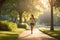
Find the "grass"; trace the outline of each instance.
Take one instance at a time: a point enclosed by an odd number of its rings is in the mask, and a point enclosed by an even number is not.
[[[18,34],[20,34],[26,29],[19,29],[15,32],[11,32],[7,31],[0,31],[0,40],[16,40],[18,36]]]
[[[60,40],[60,30],[51,31],[47,29],[49,28],[45,29],[38,29],[44,33],[56,38],[59,40]]]

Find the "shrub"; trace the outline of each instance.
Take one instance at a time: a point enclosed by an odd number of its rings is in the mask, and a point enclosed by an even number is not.
[[[12,22],[10,22],[8,26],[11,32],[12,31],[16,31],[17,29],[17,24]]]
[[[3,31],[9,31],[8,26],[7,25],[0,22],[0,30]]]
[[[27,25],[23,23],[22,23],[18,25],[18,28],[22,28],[26,29],[27,27]]]
[[[10,22],[6,20],[4,21],[0,21],[0,30],[5,31],[16,31],[17,27],[17,24],[12,22]]]
[[[6,21],[1,21],[0,19],[0,30],[5,31],[9,31],[8,24],[6,23],[9,23],[5,20]]]

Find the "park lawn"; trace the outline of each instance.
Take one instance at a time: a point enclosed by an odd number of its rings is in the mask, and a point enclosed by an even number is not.
[[[18,38],[18,34],[20,34],[26,29],[19,29],[15,32],[11,32],[7,31],[0,31],[0,40],[16,40]]]
[[[48,34],[48,35],[53,37],[59,40],[60,40],[60,30],[51,31],[46,29],[38,29],[41,31],[46,34]]]

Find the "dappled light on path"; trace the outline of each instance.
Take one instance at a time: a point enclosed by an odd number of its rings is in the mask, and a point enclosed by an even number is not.
[[[33,33],[34,34],[31,34],[31,30],[27,30],[23,32],[23,33],[19,35],[17,40],[56,40],[56,39],[45,34],[38,30],[39,29],[34,28]]]
[[[33,29],[33,34],[34,34],[41,32],[37,29]]]

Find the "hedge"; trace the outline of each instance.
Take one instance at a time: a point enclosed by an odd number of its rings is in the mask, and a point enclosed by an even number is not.
[[[17,27],[17,24],[12,22],[10,22],[6,20],[1,21],[0,19],[0,30],[3,31],[16,31]]]

